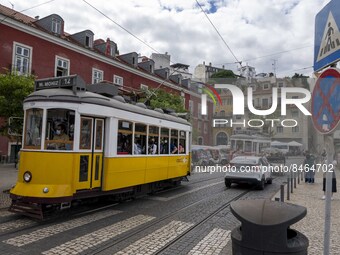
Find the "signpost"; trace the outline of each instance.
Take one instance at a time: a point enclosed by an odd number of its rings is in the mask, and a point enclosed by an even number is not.
[[[314,52],[314,72],[319,71],[324,68],[340,60],[340,33],[339,29],[340,25],[340,1],[336,0],[332,0],[316,15],[315,22]]]
[[[332,180],[333,174],[328,166],[333,163],[334,149],[334,141],[332,133],[340,122],[340,102],[339,98],[340,94],[340,73],[338,69],[330,68],[323,71],[316,82],[312,95],[312,118],[314,126],[320,133],[324,135],[325,147],[327,154],[327,160],[321,163],[327,167],[326,180],[326,186],[325,195],[326,195],[325,208],[324,243],[324,255],[330,255],[330,239],[331,217],[331,200]]]

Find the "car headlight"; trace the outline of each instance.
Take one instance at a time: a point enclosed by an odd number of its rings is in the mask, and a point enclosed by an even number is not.
[[[27,171],[26,171],[23,176],[24,181],[26,182],[30,182],[32,178],[32,176],[31,172]]]

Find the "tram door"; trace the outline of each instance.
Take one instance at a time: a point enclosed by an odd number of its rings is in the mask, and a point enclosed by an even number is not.
[[[75,177],[77,178],[76,189],[78,190],[91,189],[101,187],[101,179],[103,164],[103,152],[104,130],[104,119],[97,118],[87,117],[82,116],[80,123],[80,136],[79,149],[81,153],[79,155],[79,176]]]

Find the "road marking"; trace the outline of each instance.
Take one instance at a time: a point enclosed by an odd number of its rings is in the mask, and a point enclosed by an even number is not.
[[[121,213],[121,211],[111,210],[112,211],[107,211],[99,213],[93,215],[89,215],[85,216],[65,222],[40,229],[32,232],[28,234],[26,234],[9,239],[3,241],[4,243],[19,247],[35,242],[40,240],[57,234],[77,227],[82,226],[87,224],[116,214]]]
[[[223,181],[215,183],[214,183],[199,187],[186,192],[181,193],[173,196],[168,197],[152,196],[146,197],[147,199],[159,201],[167,201],[178,198],[185,195],[199,191],[199,190],[214,186],[225,182]]]
[[[43,252],[41,253],[45,255],[68,254],[78,254],[90,248],[100,244],[109,240],[110,239],[139,226],[150,221],[156,217],[142,215],[138,215],[119,222],[98,230],[85,235],[67,242],[59,246],[57,246],[49,250]]]
[[[152,233],[140,239],[119,252],[115,253],[115,255],[122,255],[137,254],[150,255],[155,253],[164,246],[191,227],[194,224],[178,221],[173,221]]]
[[[218,228],[215,228],[190,251],[187,255],[204,254],[219,254],[222,250],[227,244],[230,239],[230,232],[231,231]]]
[[[15,229],[32,225],[36,225],[37,223],[35,221],[28,219],[20,219],[16,220],[8,222],[1,224],[0,225],[0,233]]]
[[[16,214],[8,211],[3,211],[0,213],[0,217],[3,217],[12,216]]]

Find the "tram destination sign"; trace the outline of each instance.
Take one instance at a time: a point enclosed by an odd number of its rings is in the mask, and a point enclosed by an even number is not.
[[[69,76],[65,76],[52,78],[36,80],[35,83],[35,90],[50,89],[55,88],[59,88],[80,89],[85,89],[85,84],[83,80],[77,75],[73,75]]]

